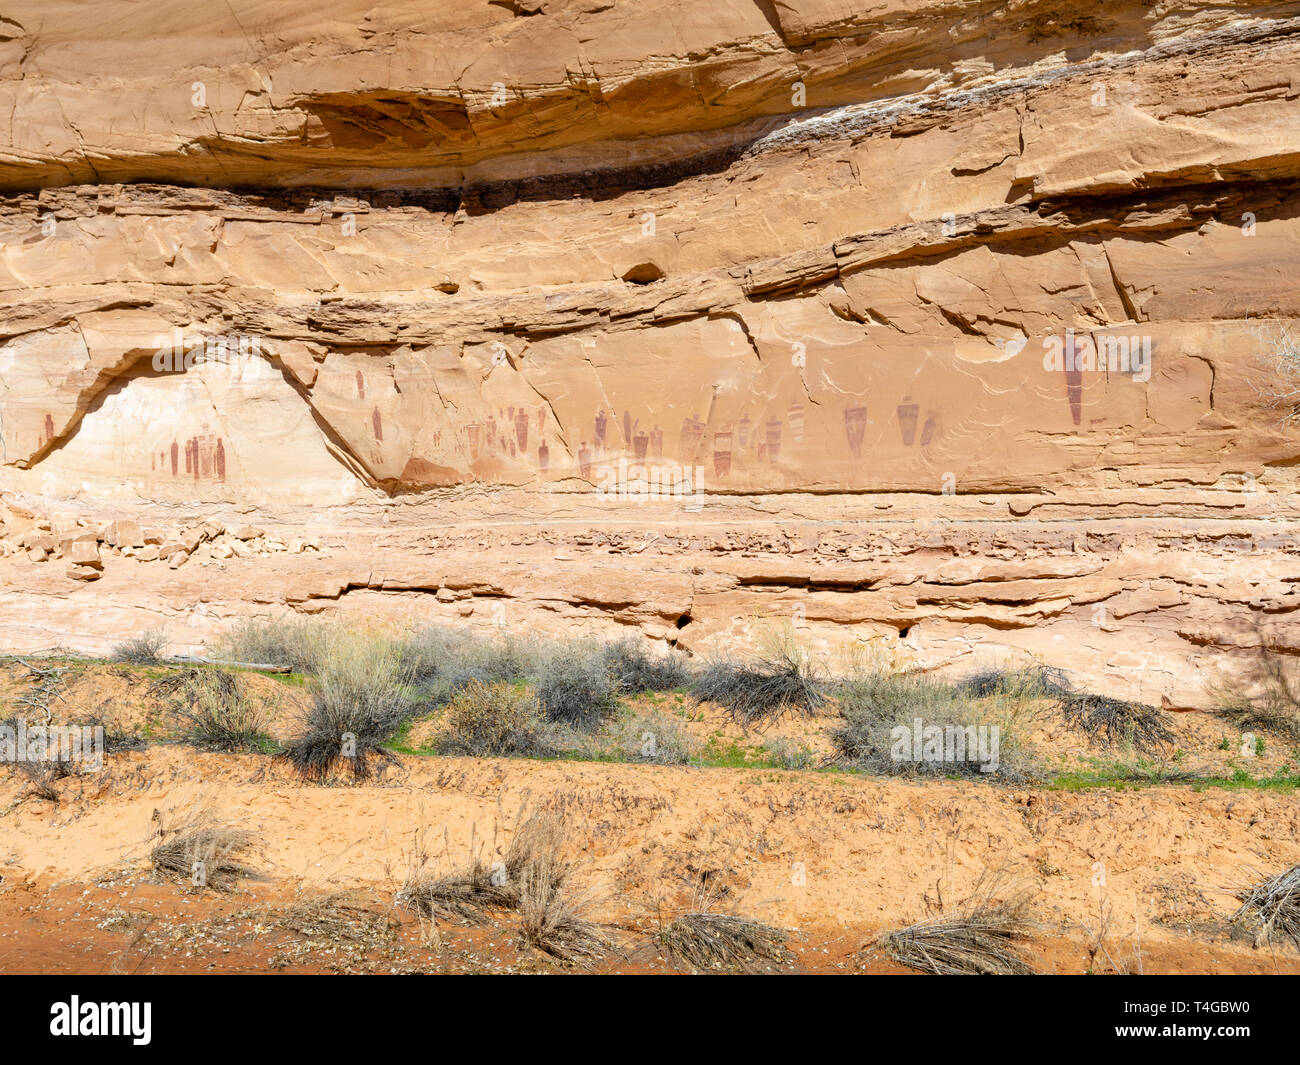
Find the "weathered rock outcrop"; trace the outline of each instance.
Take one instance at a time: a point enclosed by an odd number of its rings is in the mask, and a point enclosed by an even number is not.
[[[182,642],[199,643],[246,610],[362,608],[520,626],[630,625],[704,651],[753,634],[755,618],[792,619],[815,641],[892,634],[930,663],[1033,652],[1107,689],[1187,704],[1261,645],[1299,654],[1295,474],[1300,448],[1274,355],[1300,308],[1300,4],[1017,3],[730,0],[714,4],[524,1],[366,5],[97,5],[93,27],[74,4],[18,5],[0,24],[0,86],[11,120],[0,158],[0,486],[5,502],[0,639],[15,645],[104,644],[160,617]],[[250,551],[206,538],[175,571],[154,544],[103,552],[93,579],[70,577],[57,533],[119,519],[177,528],[256,521],[281,546],[319,536],[322,552]]]

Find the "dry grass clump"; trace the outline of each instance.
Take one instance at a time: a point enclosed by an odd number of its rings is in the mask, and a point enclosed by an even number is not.
[[[985,876],[981,880],[972,896],[954,914],[937,917],[887,933],[877,942],[895,961],[923,972],[939,975],[1030,975],[1035,972],[1019,952],[1019,943],[1028,938],[1034,926],[1029,916],[1033,897],[1026,891],[1014,892],[1004,900],[997,900],[997,878]]]
[[[10,764],[28,784],[37,798],[56,804],[61,803],[61,795],[56,783],[77,774],[79,770],[76,764],[58,755],[58,750],[51,746],[46,746],[44,758],[30,759],[26,750],[15,749],[16,761],[9,763],[7,755],[0,765]],[[18,734],[18,718],[11,717],[6,719],[0,719],[0,728],[6,728],[13,737]]]
[[[55,783],[71,775],[73,771],[66,762],[52,760],[42,761],[24,761],[16,763],[18,770],[27,781],[36,797],[57,804],[61,803],[61,795]]]
[[[1243,903],[1231,920],[1255,927],[1258,942],[1268,943],[1288,939],[1300,949],[1300,865],[1296,865],[1237,893],[1237,898]]]
[[[503,879],[498,879],[499,872],[474,861],[466,870],[441,876],[408,881],[397,894],[396,902],[423,917],[436,920],[451,920],[473,925],[487,923],[489,912],[516,909],[518,904],[517,891]]]
[[[225,751],[270,751],[275,744],[266,733],[267,707],[248,692],[245,677],[223,670],[203,670],[190,668],[160,679],[150,687],[150,694],[169,697],[172,712],[185,739],[198,746]]]
[[[154,810],[155,829],[150,839],[149,861],[155,870],[170,879],[222,892],[232,890],[242,879],[265,879],[265,875],[246,862],[246,857],[258,849],[260,841],[255,833],[225,820],[202,801],[187,808],[166,813]]]
[[[492,912],[517,912],[521,939],[535,949],[570,963],[601,957],[611,945],[600,926],[585,917],[591,901],[577,890],[561,803],[540,809],[525,818],[521,807],[504,860],[489,867],[471,844],[472,859],[465,869],[439,876],[428,869],[429,862],[422,835],[417,833],[416,847],[406,881],[397,895],[397,903],[425,918],[458,920],[470,924],[484,923]]]
[[[517,831],[506,857],[506,869],[517,889],[521,937],[525,943],[542,952],[568,962],[579,962],[601,957],[611,945],[600,926],[585,917],[592,900],[578,892],[573,880],[573,865],[566,855],[566,832],[561,815],[548,810],[534,814]]]
[[[144,633],[115,645],[110,655],[110,660],[114,662],[139,665],[153,665],[161,662],[161,653],[167,642],[161,630],[149,630]]]
[[[1068,725],[1086,734],[1090,739],[1113,745],[1130,743],[1137,752],[1148,755],[1168,754],[1177,740],[1168,725],[1165,712],[1147,705],[1091,694],[1069,692],[1058,697],[1058,704]]]
[[[761,960],[784,962],[793,957],[786,945],[786,932],[761,922],[729,914],[710,912],[688,912],[676,916],[657,936],[659,945],[672,956],[700,971],[748,967]]]
[[[1254,699],[1239,694],[1220,698],[1217,714],[1242,732],[1253,731],[1267,731],[1275,733],[1291,741],[1300,743],[1300,705],[1280,697],[1275,693],[1268,693]]]
[[[482,849],[475,838],[471,838],[469,863],[457,871],[438,873],[431,869],[426,830],[422,828],[416,831],[406,879],[395,898],[396,904],[422,917],[433,920],[451,920],[466,924],[486,924],[490,911],[514,910],[518,904],[517,886],[510,877],[504,862],[490,866],[483,860]]]
[[[331,630],[329,645],[311,682],[311,702],[296,736],[285,746],[284,755],[305,777],[323,779],[339,761],[349,762],[358,780],[369,776],[371,756],[389,756],[383,745],[417,709],[411,666],[391,640],[382,635],[336,628]]]
[[[710,702],[726,710],[734,720],[745,726],[774,719],[787,712],[811,716],[826,703],[825,686],[807,658],[791,640],[785,640],[753,664],[724,661],[709,663],[701,670],[692,687],[692,696],[697,703]]]
[[[526,756],[543,757],[556,753],[546,717],[536,696],[521,687],[505,682],[486,683],[473,679],[451,696],[443,711],[444,734],[437,745],[442,752],[478,756]]]

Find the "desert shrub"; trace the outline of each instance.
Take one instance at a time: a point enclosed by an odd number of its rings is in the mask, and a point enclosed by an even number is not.
[[[961,693],[974,698],[984,698],[1001,695],[1025,699],[1044,698],[1058,698],[1066,694],[1070,689],[1065,673],[1056,668],[1042,665],[1033,665],[1019,668],[993,668],[983,669],[958,683],[955,688]]]
[[[629,760],[662,765],[686,765],[698,746],[678,720],[660,711],[631,716],[621,723],[617,736],[620,750]]]
[[[535,695],[519,686],[503,682],[485,683],[473,678],[450,697],[444,711],[444,733],[438,748],[444,752],[477,756],[544,756],[555,753],[547,719]]]
[[[245,677],[223,670],[203,670],[190,668],[163,679],[151,686],[151,694],[168,694],[171,710],[185,739],[196,745],[232,752],[246,750],[265,751],[275,745],[265,731],[267,707],[248,692]]]
[[[1092,694],[1071,692],[1061,695],[1057,701],[1066,723],[1071,727],[1084,733],[1092,740],[1112,745],[1128,743],[1139,753],[1149,755],[1168,753],[1175,743],[1175,737],[1168,724],[1165,712],[1144,704]]]
[[[466,640],[460,645],[458,654],[452,659],[448,673],[455,687],[475,679],[484,682],[518,682],[526,679],[536,671],[542,648],[536,641],[506,633],[487,640]]]
[[[488,684],[517,682],[541,678],[557,661],[573,670],[575,660],[591,658],[594,672],[596,660],[600,658],[614,688],[627,692],[669,690],[684,685],[689,677],[681,654],[654,653],[643,642],[632,638],[603,646],[586,641],[555,643],[506,633],[482,638],[430,628],[412,636],[403,646],[417,683],[434,702],[442,702],[474,680]]]
[[[696,678],[692,688],[692,696],[697,703],[710,702],[722,707],[738,722],[746,726],[790,712],[811,715],[826,703],[825,686],[803,654],[789,641],[754,663],[739,663],[731,661],[715,661],[706,665]]]
[[[1029,701],[1015,696],[977,700],[965,695],[960,688],[927,674],[865,672],[844,682],[838,694],[843,723],[831,733],[841,758],[855,767],[882,774],[925,774],[986,776],[996,771],[1003,779],[1023,780],[1032,768],[1026,749],[1026,737],[1032,713]]]
[[[1142,755],[1166,754],[1174,744],[1174,736],[1162,711],[1147,705],[1074,690],[1062,670],[1042,665],[1033,665],[1014,669],[996,668],[981,671],[955,685],[955,693],[973,699],[1004,698],[1018,701],[1049,700],[1060,710],[1067,725],[1086,734],[1091,740],[1112,745],[1129,742]]]
[[[770,760],[775,766],[788,770],[799,770],[815,768],[821,761],[816,753],[807,745],[786,737],[773,737],[765,744]]]
[[[140,635],[117,644],[112,651],[110,657],[113,662],[140,665],[153,665],[161,662],[161,653],[167,642],[161,630],[149,630]]]
[[[542,706],[549,720],[562,723],[584,731],[592,731],[616,711],[618,691],[608,668],[605,653],[599,645],[581,642],[554,647],[545,657],[537,673],[537,693]]]
[[[1294,742],[1300,742],[1300,707],[1273,693],[1266,694],[1252,698],[1237,694],[1221,698],[1216,708],[1218,714],[1241,731],[1261,730],[1277,733]]]
[[[224,819],[202,801],[187,808],[165,814],[155,810],[155,829],[151,838],[150,863],[159,872],[170,879],[218,891],[229,891],[242,879],[264,879],[264,875],[247,863],[246,858],[259,847],[258,837],[252,832]]]
[[[146,738],[135,731],[129,731],[127,726],[114,712],[114,705],[111,700],[107,700],[69,723],[80,728],[102,729],[103,747],[103,754],[116,754],[124,751],[139,750],[147,746]]]
[[[606,645],[606,665],[620,691],[630,694],[649,691],[668,691],[685,686],[690,679],[683,655],[677,652],[653,653],[648,649],[644,640],[631,637]]]
[[[285,747],[284,755],[307,777],[325,776],[340,758],[348,759],[357,778],[368,776],[370,756],[388,754],[382,746],[415,711],[416,702],[409,662],[404,661],[395,643],[383,636],[336,628],[332,633],[318,673],[311,679],[311,702],[297,735]]]
[[[218,644],[221,656],[233,661],[288,666],[294,673],[314,673],[321,667],[324,656],[328,653],[337,625],[318,620],[283,618],[275,620],[244,619]]]
[[[537,641],[507,633],[487,638],[476,637],[437,630],[428,630],[409,645],[406,653],[413,661],[413,675],[424,700],[433,705],[441,705],[474,680],[484,684],[515,684],[532,677],[537,671],[545,647]]]
[[[448,675],[462,658],[470,641],[469,637],[444,628],[429,627],[417,631],[399,642],[399,653],[404,667],[409,670],[413,683],[422,689],[429,689],[437,686],[439,681]]]
[[[831,735],[843,757],[858,766],[875,772],[896,773],[915,768],[929,768],[931,772],[951,773],[955,767],[922,762],[918,767],[909,760],[898,760],[892,756],[897,728],[911,729],[918,718],[925,724],[943,727],[963,723],[970,715],[970,705],[954,687],[925,674],[898,674],[881,672],[861,675],[844,682],[839,695],[840,708],[844,721]]]

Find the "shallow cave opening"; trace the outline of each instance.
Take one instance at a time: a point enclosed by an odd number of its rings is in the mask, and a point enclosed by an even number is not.
[[[689,614],[681,614],[676,621],[676,628],[679,630],[683,629],[693,621],[693,620]]]
[[[646,262],[634,266],[621,276],[623,281],[639,285],[646,285],[662,279],[665,275],[663,270],[656,264],[652,262]]]
[[[900,639],[906,639],[909,635],[911,626],[906,626],[901,628],[900,627],[898,634]]]

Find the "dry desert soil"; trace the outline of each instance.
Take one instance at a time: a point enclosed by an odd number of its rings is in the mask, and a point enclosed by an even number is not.
[[[219,754],[182,743],[161,684],[181,669],[62,659],[60,718],[104,721],[111,743],[101,771],[65,775],[44,795],[16,769],[0,775],[0,971],[86,973],[265,972],[690,972],[657,938],[667,921],[706,896],[712,908],[785,929],[791,953],[783,960],[756,960],[747,968],[800,972],[908,972],[878,942],[886,931],[955,911],[989,879],[1032,898],[1032,927],[1022,949],[1032,969],[1045,973],[1300,973],[1300,953],[1230,919],[1239,904],[1233,892],[1294,863],[1300,823],[1293,750],[1271,735],[1243,755],[1240,732],[1212,713],[1167,714],[1175,743],[1155,759],[1078,734],[1046,703],[1034,714],[1031,741],[1041,761],[1039,780],[1016,784],[965,778],[901,779],[848,771],[830,755],[834,707],[811,717],[787,715],[763,730],[743,729],[718,709],[678,691],[637,695],[620,713],[659,712],[678,721],[696,751],[688,765],[656,765],[569,756],[549,759],[451,757],[431,752],[437,714],[409,728],[364,781],[343,768],[311,781],[271,753]],[[455,871],[477,854],[490,863],[504,855],[523,808],[559,810],[580,888],[611,944],[602,956],[574,965],[523,943],[514,914],[489,914],[484,923],[423,919],[395,902],[416,853],[438,870]],[[213,809],[256,836],[255,877],[220,892],[160,874],[148,860],[157,821],[198,805]],[[239,673],[267,710],[271,738],[288,737],[308,698],[302,677]],[[0,672],[10,701],[38,687],[26,665],[11,659]],[[792,748],[809,769],[778,768]]]

